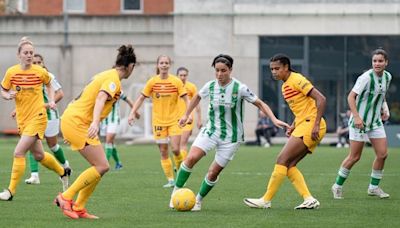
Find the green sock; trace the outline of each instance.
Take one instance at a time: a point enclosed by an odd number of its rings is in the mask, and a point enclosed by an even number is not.
[[[114,159],[116,163],[120,163],[119,155],[118,154],[117,150],[115,146],[113,146],[112,151],[112,156]]]
[[[375,170],[373,169],[371,173],[371,178],[370,185],[377,186],[379,185],[381,178],[382,180],[383,174],[383,170]]]
[[[342,186],[349,175],[350,174],[350,170],[346,168],[342,167],[340,167],[338,173],[337,177],[336,178],[336,184]]]
[[[178,171],[178,173],[176,179],[176,184],[175,184],[178,188],[182,188],[188,179],[191,174],[192,170],[193,169],[189,169],[182,161],[181,166]]]
[[[113,152],[112,144],[105,144],[105,147],[106,157],[109,162],[109,160]]]
[[[203,199],[209,192],[214,186],[218,180],[217,178],[217,180],[213,182],[207,179],[207,176],[206,176],[203,181],[200,188],[199,193],[199,194]]]
[[[66,159],[65,158],[64,153],[62,149],[59,145],[60,144],[56,144],[54,147],[50,148],[53,153],[55,157],[61,164],[65,164]]]
[[[38,164],[39,162],[35,160],[33,155],[30,151],[29,155],[30,169],[31,173],[34,172],[38,172],[39,170],[39,166]]]

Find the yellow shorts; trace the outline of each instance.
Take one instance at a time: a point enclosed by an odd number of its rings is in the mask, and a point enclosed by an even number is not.
[[[193,123],[187,124],[182,128],[181,127],[183,133],[184,130],[185,131],[191,131],[193,129],[194,123],[195,122],[191,122]]]
[[[36,118],[23,123],[18,123],[18,129],[19,135],[32,136],[36,136],[36,135],[40,138],[38,139],[42,139],[44,138],[44,134],[47,127],[47,117],[45,116],[42,118]]]
[[[61,125],[60,123],[61,131],[62,133],[64,138],[70,145],[71,149],[76,151],[79,150],[83,149],[86,145],[100,145],[101,143],[97,135],[94,139],[92,139],[88,138],[88,131],[89,125],[76,123],[69,118],[63,116],[61,119]]]
[[[307,147],[310,152],[312,153],[317,145],[318,145],[325,135],[326,131],[326,124],[325,119],[321,118],[319,135],[319,139],[315,141],[311,139],[311,133],[314,126],[314,119],[304,121],[297,126],[296,126],[294,131],[292,132],[292,136],[302,138],[304,143]]]
[[[166,139],[170,136],[181,135],[182,133],[182,128],[177,124],[172,125],[168,126],[153,126],[153,135],[155,140],[162,140]]]

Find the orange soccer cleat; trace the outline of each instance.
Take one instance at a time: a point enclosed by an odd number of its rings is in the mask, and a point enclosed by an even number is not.
[[[79,218],[78,214],[74,211],[73,212],[72,205],[73,207],[73,202],[72,200],[68,200],[64,199],[61,193],[59,193],[55,199],[54,202],[62,211],[64,215],[68,217],[73,219],[77,219]]]
[[[89,214],[85,208],[81,210],[74,210],[74,212],[80,217],[78,218],[94,219],[99,219],[99,217],[92,214]]]

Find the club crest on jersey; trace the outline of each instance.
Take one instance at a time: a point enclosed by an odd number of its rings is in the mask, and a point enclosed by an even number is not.
[[[158,93],[155,94],[156,98],[160,98],[160,94]]]
[[[21,87],[17,85],[16,87],[16,91],[20,91],[21,89]]]
[[[232,93],[232,97],[235,98],[237,98],[238,94],[239,93]]]
[[[116,84],[113,82],[111,82],[109,86],[109,88],[111,92],[115,92],[116,88]]]

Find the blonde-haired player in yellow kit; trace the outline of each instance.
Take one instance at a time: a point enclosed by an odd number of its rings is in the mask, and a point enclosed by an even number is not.
[[[131,112],[128,118],[129,123],[132,124],[134,120],[140,117],[140,115],[137,111],[143,103],[145,99],[151,97],[153,105],[152,114],[152,123],[154,139],[158,145],[161,157],[161,166],[168,181],[169,182],[162,187],[173,187],[175,183],[174,180],[173,166],[172,161],[169,156],[168,142],[170,141],[172,149],[175,166],[178,169],[183,158],[180,152],[180,140],[182,131],[178,124],[179,118],[178,100],[182,98],[187,105],[188,101],[185,90],[181,80],[174,75],[169,74],[171,59],[165,55],[160,55],[157,59],[157,74],[149,79],[141,93],[135,102]]]
[[[114,68],[100,73],[94,76],[91,81],[77,98],[69,104],[61,118],[61,128],[65,141],[70,144],[72,150],[78,150],[83,157],[88,161],[91,167],[82,172],[72,185],[63,193],[59,193],[55,200],[56,205],[60,207],[65,216],[75,219],[81,218],[96,219],[99,217],[88,213],[85,207],[86,203],[104,174],[109,170],[109,164],[107,160],[102,146],[98,137],[99,125],[102,119],[106,118],[111,110],[114,103],[119,99],[121,92],[121,80],[126,79],[130,76],[134,68],[136,61],[134,50],[131,45],[122,45],[118,50],[118,54]],[[76,201],[73,203],[73,197],[78,194]]]
[[[197,94],[197,89],[196,85],[188,81],[187,78],[189,74],[189,70],[187,68],[183,67],[179,67],[177,70],[177,75],[181,80],[182,81],[187,92],[187,94],[189,101]],[[180,151],[183,157],[183,161],[185,159],[187,155],[188,142],[190,135],[191,137],[193,126],[194,128],[194,123],[193,121],[188,123],[182,128],[182,133],[180,141]],[[196,121],[195,121],[198,129],[201,129],[202,125],[201,112],[200,105],[197,105],[195,109],[197,117]],[[180,99],[179,102],[179,106],[180,112],[179,116],[183,116],[185,114],[186,110],[186,106],[184,100]],[[194,120],[193,116],[194,114],[193,112],[192,114],[192,119]],[[176,168],[179,169],[179,167]]]
[[[303,176],[299,169],[295,166],[309,153],[312,153],[324,136],[326,132],[326,124],[322,116],[325,110],[326,104],[326,99],[304,76],[292,70],[289,58],[283,54],[277,54],[270,59],[270,68],[274,79],[283,81],[282,90],[283,96],[295,116],[295,119],[291,127],[287,130],[286,135],[290,137],[278,156],[275,167],[268,184],[266,192],[263,197],[254,199],[250,198],[244,199],[244,203],[248,206],[254,208],[270,208],[272,199],[286,177],[291,181],[297,191],[305,201],[294,209],[314,209],[320,206],[319,201],[313,197],[309,191]]]
[[[54,99],[54,91],[50,84],[51,78],[47,70],[40,66],[32,64],[34,53],[33,43],[25,37],[19,42],[17,55],[20,61],[20,63],[9,68],[8,69],[1,83],[1,94],[4,99],[9,100],[15,99],[16,107],[16,117],[20,139],[14,151],[14,156],[10,182],[9,187],[0,193],[0,200],[11,201],[16,192],[16,187],[24,174],[26,163],[25,154],[29,149],[36,160],[49,169],[53,170],[60,176],[63,183],[68,182],[68,177],[69,173],[63,168],[51,154],[44,151],[41,139],[43,139],[47,124],[47,120],[46,107],[44,101],[42,89],[44,83],[49,91],[49,97],[48,106],[54,110],[56,106]]]

